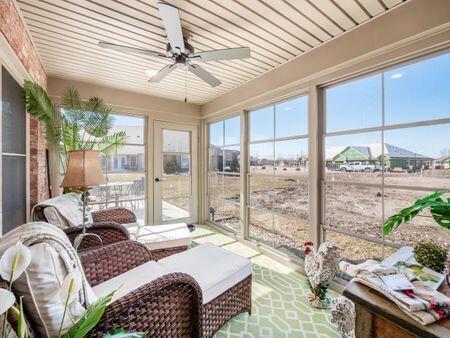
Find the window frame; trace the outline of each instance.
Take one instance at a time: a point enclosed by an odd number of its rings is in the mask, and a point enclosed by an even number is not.
[[[415,64],[425,60],[450,53],[450,48],[444,48],[443,50],[409,58],[407,60],[379,67],[369,71],[355,75],[351,75],[345,78],[318,86],[319,98],[318,102],[319,108],[319,114],[321,122],[319,126],[319,154],[320,162],[318,170],[320,177],[320,217],[318,226],[321,242],[326,241],[326,231],[331,231],[377,244],[382,245],[383,259],[385,256],[385,248],[401,248],[402,244],[392,242],[385,237],[382,230],[384,223],[389,216],[385,214],[385,190],[393,189],[415,191],[423,191],[434,192],[438,190],[442,190],[442,187],[426,187],[418,185],[398,185],[385,183],[385,171],[382,170],[381,183],[352,182],[337,180],[330,181],[326,179],[326,151],[325,146],[327,137],[362,134],[373,132],[380,133],[381,155],[381,168],[385,167],[385,153],[384,149],[385,139],[385,132],[412,129],[410,128],[443,125],[450,125],[450,118],[444,118],[392,124],[386,125],[385,116],[386,116],[385,105],[385,73],[402,67]],[[381,74],[381,125],[375,127],[341,130],[328,132],[327,127],[327,113],[326,90],[332,88],[358,80],[376,74]],[[325,188],[326,184],[337,185],[370,187],[379,188],[381,191],[382,207],[380,225],[381,239],[360,234],[344,229],[337,227],[333,227],[325,224],[326,206],[326,199]]]

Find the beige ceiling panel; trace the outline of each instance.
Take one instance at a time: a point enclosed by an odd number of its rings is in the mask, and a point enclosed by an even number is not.
[[[194,61],[223,82],[213,88],[186,70],[177,69],[159,83],[149,83],[145,70],[158,71],[174,61],[170,59],[124,53],[99,47],[98,42],[103,41],[165,53],[168,40],[155,0],[17,0],[49,76],[72,79],[176,100],[184,101],[187,92],[188,101],[199,104],[205,103],[304,53],[339,35],[374,16],[384,13],[387,9],[402,4],[401,0],[179,0],[165,0],[170,4],[178,7],[183,31],[197,52],[248,46],[252,52],[249,59],[206,62]]]
[[[358,24],[363,22],[369,19],[370,17],[362,7],[358,4],[357,0],[335,0],[335,3],[343,9],[347,14],[351,16],[353,20],[357,22]]]

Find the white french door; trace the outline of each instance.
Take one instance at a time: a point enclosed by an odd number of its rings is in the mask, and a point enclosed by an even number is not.
[[[174,123],[155,121],[154,128],[154,177],[153,181],[154,191],[154,224],[159,224],[183,222],[192,223],[197,221],[198,208],[197,179],[198,181],[197,158],[197,126]]]

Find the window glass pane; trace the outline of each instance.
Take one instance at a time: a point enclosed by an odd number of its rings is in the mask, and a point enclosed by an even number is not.
[[[189,174],[190,170],[190,155],[167,154],[163,154],[163,175],[184,175]]]
[[[429,126],[392,130],[385,131],[385,156],[386,166],[390,172],[385,172],[385,183],[395,185],[436,188],[437,189],[450,189],[450,124],[442,125]]]
[[[325,187],[325,224],[329,226],[339,228],[357,234],[368,236],[373,238],[382,239],[382,233],[381,229],[382,225],[382,197],[381,188],[375,187],[369,187],[356,185],[334,184],[328,183]]]
[[[369,183],[381,183],[381,132],[373,132],[371,133],[354,134],[339,136],[327,137],[325,142],[326,170],[325,176],[327,181],[348,181],[352,182],[357,181]]]
[[[260,110],[250,112],[250,141],[262,140],[269,139],[274,139],[274,107],[270,107],[264,108]]]
[[[385,250],[385,254],[383,257],[383,246],[379,244],[351,236],[345,235],[334,231],[326,230],[325,233],[325,240],[334,244],[340,249],[340,254],[342,259],[356,264],[366,261],[367,259],[382,260],[396,250],[386,247]]]
[[[231,201],[239,202],[240,198],[240,175],[230,175],[218,173],[209,173],[209,196],[221,197]]]
[[[421,213],[406,224],[401,224],[398,228],[393,230],[390,235],[385,240],[400,245],[405,245],[414,246],[419,240],[425,242],[432,242],[449,247],[450,245],[450,233],[449,229],[443,228],[436,223],[429,212]],[[403,209],[411,205],[417,200],[423,198],[432,193],[429,191],[422,191],[395,189],[385,189],[385,217],[386,219],[399,212]]]
[[[163,130],[163,152],[169,152],[190,153],[190,132],[185,131]]]
[[[224,171],[227,172],[239,173],[240,171],[240,147],[238,146],[236,147],[226,147],[224,150]]]
[[[110,134],[116,133],[122,131],[126,132],[127,138],[127,143],[132,144],[145,144],[144,129],[145,119],[143,118],[119,115],[112,115],[114,122],[114,124],[110,131]]]
[[[238,144],[240,143],[240,116],[237,116],[232,118],[224,120],[225,130],[225,145]]]
[[[275,155],[276,175],[302,176],[308,176],[308,143],[307,139],[300,139],[296,140],[281,141],[275,142]]]
[[[386,124],[395,124],[437,119],[450,117],[450,98],[449,94],[450,84],[450,53],[431,58],[385,72],[385,118]]]
[[[26,205],[27,201],[26,190],[26,186],[24,183],[24,179],[26,176],[26,157],[22,156],[10,156],[2,155],[2,169],[3,173],[2,190],[3,197],[2,206],[2,218],[3,232],[5,233],[25,223],[27,216]]]
[[[2,77],[0,80],[2,84],[2,100],[0,103],[2,106],[2,114],[1,118],[2,124],[2,151],[5,153],[26,154],[26,114],[22,88],[19,83],[15,80],[5,68],[2,68]]]
[[[308,134],[308,107],[307,96],[303,96],[275,105],[275,114],[276,118],[275,121],[276,129],[275,134],[276,138],[302,135]]]
[[[239,205],[232,203],[228,203],[222,200],[210,199],[210,220],[217,223],[221,225],[229,228],[235,232],[239,232],[241,224]]]
[[[382,77],[380,73],[372,76],[367,77],[326,89],[326,110],[327,132],[358,129],[381,126],[382,122]]]
[[[101,154],[100,158],[103,171],[111,173],[116,172],[141,172],[145,171],[145,146],[126,145],[119,148],[115,154],[111,155],[107,155]]]
[[[292,254],[293,255],[300,258],[305,258],[302,250],[303,244],[308,241],[308,224],[306,223],[276,215],[274,215],[274,247],[288,254]]]
[[[222,121],[221,121],[211,124],[210,125],[209,133],[210,141],[210,145],[219,146],[217,147],[222,146],[224,145],[223,134],[224,122]]]
[[[108,173],[106,176],[108,182],[109,183],[93,187],[90,191],[90,200],[93,202],[106,202],[110,201],[120,206],[120,201],[132,199],[142,199],[146,197],[146,190],[145,173]]]
[[[274,175],[253,175],[249,177],[250,195],[250,205],[272,210],[273,206],[274,182],[273,184]]]
[[[272,141],[268,143],[264,143],[250,144],[249,150],[250,172],[252,174],[265,174],[270,172],[273,173],[274,167],[273,168],[274,162],[274,145]]]
[[[273,246],[273,226],[274,218],[273,214],[267,212],[254,209],[249,209],[249,237],[270,246]]]
[[[307,223],[309,219],[309,207],[308,184],[307,178],[293,178],[276,176],[274,182],[273,196],[274,200],[274,210],[280,213],[300,218]]]
[[[209,149],[209,170],[212,171],[223,171],[223,149],[219,147],[213,146],[212,145]]]

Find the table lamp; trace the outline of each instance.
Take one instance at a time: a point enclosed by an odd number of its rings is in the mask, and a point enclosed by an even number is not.
[[[91,150],[76,150],[72,151],[69,151],[68,167],[63,180],[60,186],[63,188],[72,188],[81,192],[81,196],[83,219],[82,226],[83,232],[74,239],[74,245],[76,250],[85,236],[93,236],[98,237],[101,243],[100,237],[95,234],[86,232],[86,228],[90,225],[87,222],[86,209],[88,197],[88,192],[89,188],[96,185],[105,184],[106,180],[102,171],[100,161],[100,155],[99,151]]]

